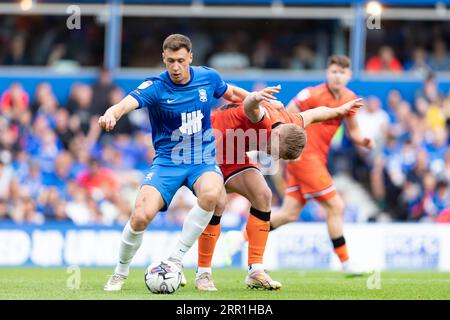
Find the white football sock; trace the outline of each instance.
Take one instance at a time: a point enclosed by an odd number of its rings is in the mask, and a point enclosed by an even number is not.
[[[252,264],[248,266],[250,267],[249,268],[248,273],[251,273],[257,271],[264,271],[264,267],[263,264]]]
[[[129,266],[136,252],[141,245],[144,233],[144,231],[137,232],[132,229],[129,220],[122,233],[122,237],[119,252],[119,264],[118,262],[115,269],[115,273],[122,274],[120,275],[128,276],[129,272]]]
[[[212,274],[212,268],[210,267],[198,267],[196,274],[196,276],[200,276],[202,274],[206,272],[207,273]]]
[[[207,226],[211,219],[213,215],[213,211],[207,211],[203,209],[197,204],[190,210],[184,221],[180,239],[178,242],[169,259],[179,261],[181,262],[185,254],[194,244],[204,230]]]

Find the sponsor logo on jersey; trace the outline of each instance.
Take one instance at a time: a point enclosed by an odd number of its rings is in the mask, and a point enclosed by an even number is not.
[[[138,87],[138,89],[145,89],[153,84],[153,82],[149,80],[142,82]]]
[[[302,90],[298,93],[296,98],[297,98],[298,101],[304,101],[311,97],[310,91],[308,89],[304,89]]]
[[[153,176],[153,173],[148,173],[145,178],[145,180],[151,180]]]

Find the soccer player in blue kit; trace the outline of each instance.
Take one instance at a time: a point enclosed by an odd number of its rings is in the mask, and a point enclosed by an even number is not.
[[[129,273],[129,265],[142,242],[144,231],[158,212],[168,208],[174,195],[179,188],[184,185],[191,189],[198,198],[197,204],[193,207],[185,218],[180,238],[169,259],[182,269],[182,257],[192,246],[209,223],[217,206],[225,206],[226,196],[221,172],[215,161],[215,152],[210,117],[211,107],[215,99],[223,98],[230,101],[241,101],[249,94],[245,90],[226,84],[215,70],[205,67],[192,66],[192,45],[190,39],[180,34],[173,34],[166,38],[163,44],[163,61],[167,70],[156,77],[149,78],[117,104],[109,108],[99,120],[99,125],[106,131],[112,130],[119,118],[137,108],[148,108],[152,130],[152,138],[156,153],[151,167],[144,179],[136,199],[134,210],[129,221],[124,228],[119,251],[119,259],[113,275],[109,278],[104,288],[107,291],[120,291]],[[190,150],[187,154],[179,155],[186,150]],[[183,276],[182,285],[187,283]]]

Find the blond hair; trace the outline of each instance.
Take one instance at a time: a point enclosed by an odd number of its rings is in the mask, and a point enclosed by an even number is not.
[[[284,124],[280,126],[280,144],[279,153],[280,158],[287,160],[294,160],[299,158],[306,144],[307,140],[306,132],[304,128],[295,124]]]

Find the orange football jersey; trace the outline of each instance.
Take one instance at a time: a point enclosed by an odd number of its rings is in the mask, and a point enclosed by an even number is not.
[[[231,103],[223,106],[213,112],[211,117],[213,129],[220,131],[220,137],[216,137],[217,159],[222,160],[221,150],[226,150],[227,153],[231,152],[236,153],[237,151],[235,147],[237,139],[235,139],[234,150],[227,150],[226,141],[227,130],[232,130],[241,129],[245,132],[250,129],[255,130],[257,139],[257,147],[255,148],[247,143],[245,147],[245,152],[253,150],[259,150],[260,145],[261,131],[259,130],[264,130],[266,141],[268,141],[272,128],[278,124],[289,123],[293,123],[303,127],[303,119],[300,113],[293,113],[287,112],[281,103],[274,104],[266,102],[261,103],[264,110],[264,117],[257,123],[252,123],[247,117],[244,110],[244,105],[241,101],[240,103]],[[234,134],[235,130],[230,133]]]
[[[344,119],[343,117],[311,124],[306,128],[307,136],[307,143],[301,158],[294,162],[302,164],[311,161],[319,161],[323,163],[326,163],[327,154],[329,150],[332,138]],[[326,82],[317,86],[304,89],[298,93],[294,99],[293,99],[300,111],[304,111],[321,106],[335,108],[347,102],[357,98],[354,92],[346,88],[341,94],[340,98],[336,99],[330,91]]]

